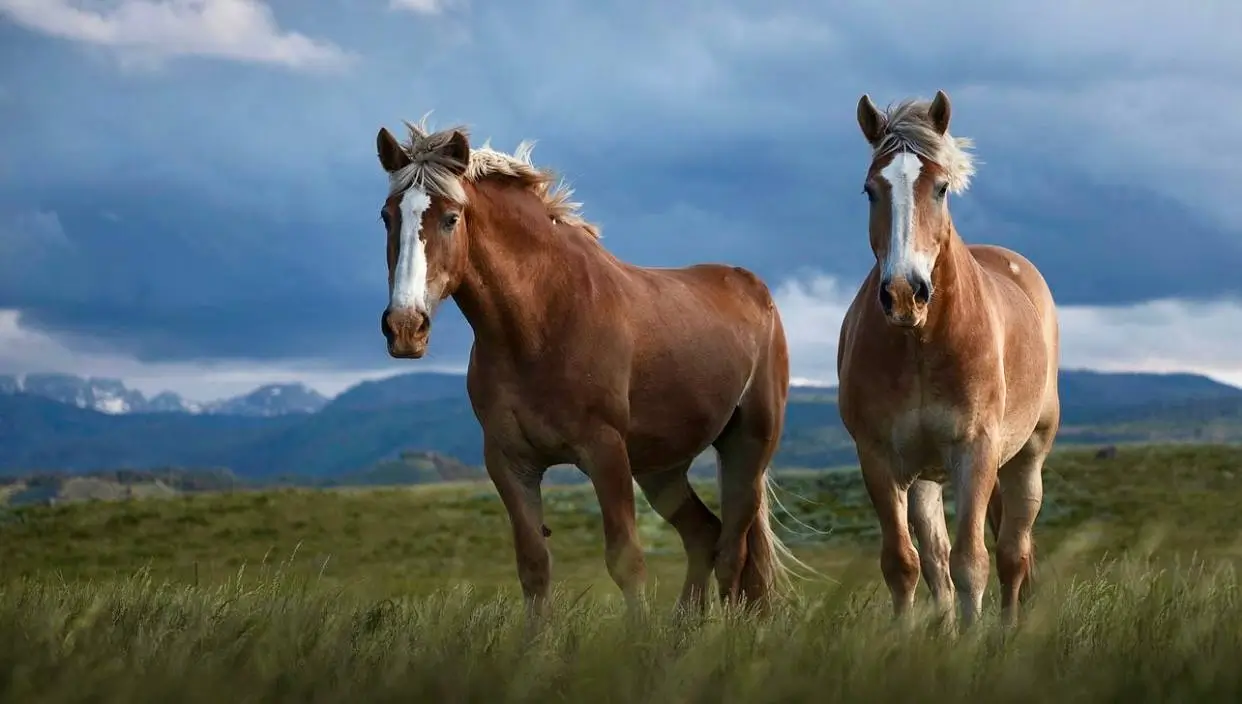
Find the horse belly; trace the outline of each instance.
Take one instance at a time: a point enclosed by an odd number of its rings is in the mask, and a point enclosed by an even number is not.
[[[632,464],[636,472],[664,469],[692,459],[709,448],[730,420],[745,389],[749,370],[739,370],[735,365],[704,360],[690,368],[683,367],[676,373],[639,377],[631,387],[630,424],[628,443]]]
[[[1000,463],[1003,464],[1014,457],[1029,441],[1044,414],[1045,401],[1044,394],[1040,393],[1021,398],[1020,402],[1007,408],[1001,431]]]
[[[1025,339],[1011,346],[1013,352],[1006,354],[1005,381],[1006,385],[1005,406],[1000,428],[1002,463],[1006,462],[1019,452],[1028,441],[1043,418],[1047,415],[1049,404],[1049,393],[1055,380],[1056,367],[1050,363],[1048,350],[1043,346],[1039,331],[1023,330]]]
[[[933,405],[912,410],[895,417],[891,423],[888,444],[891,452],[893,477],[903,480],[924,479],[943,483],[951,479],[949,463],[951,457],[971,445],[976,434],[980,432],[994,433],[997,440],[998,465],[1002,465],[1016,455],[1028,442],[1038,422],[1040,415],[1038,407],[1025,403],[1021,408],[1009,412],[997,427],[979,427],[968,420],[968,414],[948,406]]]

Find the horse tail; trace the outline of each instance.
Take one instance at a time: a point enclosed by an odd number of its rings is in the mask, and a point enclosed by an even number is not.
[[[790,379],[787,343],[779,310],[765,284],[752,274],[746,272],[760,293],[768,312],[767,351],[760,357],[753,377],[765,379],[764,392],[774,397],[761,404],[764,412],[772,414],[773,436],[765,463],[759,468],[763,486],[758,491],[756,516],[746,534],[746,556],[741,567],[740,579],[743,592],[750,601],[767,602],[769,596],[788,596],[792,590],[792,579],[798,571],[819,575],[817,571],[798,558],[778,536],[774,526],[773,508],[780,505],[771,468],[766,464],[774,453],[783,430],[785,409]]]
[[[753,600],[762,601],[771,596],[786,597],[792,592],[793,578],[800,573],[819,575],[818,571],[797,557],[779,537],[775,531],[773,517],[773,503],[780,503],[775,494],[775,485],[770,469],[764,469],[763,488],[759,495],[757,516],[747,534],[747,555],[742,568],[741,580],[744,592]]]
[[[1034,592],[1036,584],[1036,544],[1033,530],[1030,539],[1030,547],[1027,565],[1027,573],[1019,590],[1019,603],[1025,604]],[[993,490],[988,502],[987,513],[987,520],[995,541],[999,541],[1000,532],[1003,515],[1003,505],[998,485]]]
[[[771,472],[765,469],[763,487],[758,498],[759,502],[757,516],[747,534],[747,553],[742,570],[743,591],[759,598],[769,594],[778,595],[788,592],[791,585],[789,558],[796,559],[776,534],[771,515]]]

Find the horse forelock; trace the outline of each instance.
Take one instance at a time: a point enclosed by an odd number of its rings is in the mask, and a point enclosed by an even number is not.
[[[460,125],[432,132],[427,126],[428,113],[417,123],[405,122],[409,138],[400,146],[410,161],[408,165],[390,174],[390,196],[416,186],[433,196],[445,198],[458,205],[466,205],[467,197],[462,181],[477,182],[490,177],[507,177],[538,196],[547,208],[554,221],[577,228],[593,238],[601,237],[599,228],[582,217],[580,213],[581,203],[572,201],[573,190],[550,169],[535,166],[531,158],[534,140],[522,140],[512,154],[493,149],[488,139],[482,146],[470,148],[469,163],[464,165],[464,173],[458,177],[463,165],[455,163],[448,149],[454,133],[469,135],[468,129]]]
[[[906,151],[916,154],[940,167],[944,172],[951,193],[959,194],[968,189],[976,168],[976,159],[970,151],[974,147],[973,139],[962,137],[954,137],[950,133],[940,134],[933,127],[929,116],[930,100],[910,98],[902,101],[886,109],[884,130],[880,139],[873,149],[873,161]]]

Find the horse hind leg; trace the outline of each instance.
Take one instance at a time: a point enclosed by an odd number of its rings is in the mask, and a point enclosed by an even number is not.
[[[775,596],[789,587],[790,570],[785,561],[799,562],[781,542],[773,529],[769,504],[769,466],[780,442],[789,384],[788,350],[780,316],[769,297],[770,326],[767,346],[753,368],[751,377],[729,421],[713,443],[717,452],[722,526],[716,557],[716,573],[723,599],[735,603],[740,599],[765,611]]]
[[[678,610],[684,613],[701,615],[706,608],[705,596],[715,563],[717,546],[721,533],[721,521],[703,502],[690,483],[688,473],[691,462],[686,462],[681,466],[657,472],[636,474],[635,479],[653,509],[677,531],[686,553],[687,564],[684,584],[678,602]]]
[[[1034,548],[1033,529],[1042,504],[1043,493],[1042,470],[1050,445],[1038,430],[1017,455],[1000,468],[998,478],[1000,513],[996,535],[997,569],[1001,587],[1001,605],[1003,621],[1010,624],[1016,622],[1018,605],[1025,602],[1029,594],[1034,566]]]
[[[949,563],[950,547],[943,502],[943,486],[935,481],[919,479],[913,482],[908,492],[908,518],[911,530],[916,538],[922,575],[931,593],[934,603],[942,617],[953,615],[955,593],[950,574]]]
[[[990,497],[987,509],[987,521],[994,543],[999,544],[1003,510],[1000,485],[999,480]],[[1028,600],[1033,589],[1034,575],[1033,568],[1034,560],[1033,556],[1034,547],[1032,542],[1032,552],[1031,567],[1021,585],[1018,596],[1019,604],[1025,604]],[[998,582],[999,588],[1004,589],[1004,582],[998,568]]]
[[[717,550],[716,569],[722,600],[732,603],[744,602],[765,609],[775,593],[788,585],[788,571],[781,558],[787,551],[774,533],[769,513],[767,475],[769,464],[776,450],[781,424],[779,412],[756,405],[739,407],[726,429],[714,444],[718,455],[722,528]]]

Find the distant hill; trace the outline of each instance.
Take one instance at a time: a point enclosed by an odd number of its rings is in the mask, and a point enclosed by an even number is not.
[[[487,480],[486,472],[480,467],[465,464],[452,457],[432,452],[401,452],[396,457],[382,461],[365,470],[324,477],[295,474],[258,478],[241,478],[224,468],[191,469],[170,467],[147,470],[97,471],[77,473],[58,471],[25,473],[18,476],[0,477],[0,507],[93,500],[121,500],[133,498],[165,497],[196,493],[295,487],[323,488],[408,485],[448,482]]]
[[[163,468],[149,471],[119,471],[73,474],[61,472],[35,473],[16,478],[0,480],[0,506],[14,506],[96,500],[119,500],[132,498],[163,497],[189,493],[230,491],[242,487],[242,483],[228,470],[214,469],[192,470],[177,468]]]
[[[226,467],[248,482],[293,476],[318,481],[390,470],[403,452],[432,453],[475,467],[481,466],[481,431],[468,402],[463,375],[418,372],[358,384],[311,412],[315,400],[310,395],[251,393],[247,412],[188,412],[106,413],[79,406],[77,395],[64,402],[27,392],[0,391],[0,473],[58,470],[73,472],[161,467]],[[1175,440],[1225,442],[1242,441],[1242,390],[1192,374],[1115,374],[1066,370],[1061,375],[1064,427],[1058,443],[1098,443]],[[788,403],[785,433],[775,464],[782,467],[821,467],[854,463],[856,454],[837,412],[835,387],[795,387]],[[285,395],[299,401],[286,407],[304,410],[278,413],[270,409]]]
[[[1059,378],[1059,390],[1063,400],[1063,421],[1070,424],[1101,422],[1111,416],[1118,418],[1143,417],[1160,409],[1175,409],[1189,404],[1193,406],[1207,402],[1224,401],[1226,406],[1242,396],[1242,389],[1220,383],[1200,375],[1181,373],[1168,374],[1106,373],[1082,370],[1064,371]]]
[[[319,486],[377,486],[434,483],[449,481],[478,481],[488,479],[485,470],[480,467],[466,464],[452,457],[432,452],[402,452],[395,458],[381,461],[374,466],[362,471],[349,473],[319,481]]]
[[[393,407],[452,399],[461,400],[467,398],[465,375],[428,372],[402,374],[378,380],[364,381],[347,389],[327,403],[324,410],[333,413],[383,410]]]

